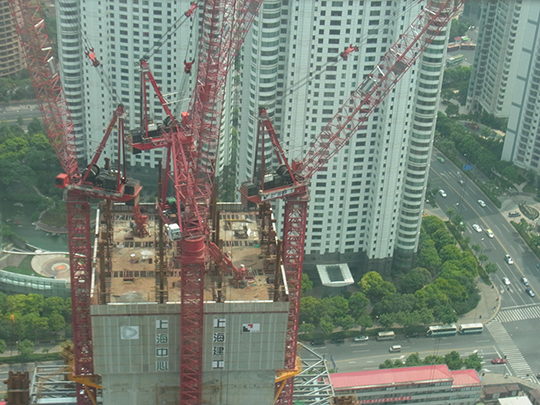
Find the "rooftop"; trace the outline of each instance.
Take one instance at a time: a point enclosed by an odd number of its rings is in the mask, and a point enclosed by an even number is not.
[[[453,381],[452,373],[446,365],[435,365],[431,366],[425,366],[389,369],[385,369],[354,372],[329,374],[334,390],[341,390],[355,388],[365,388],[377,386],[391,386],[416,383],[415,384],[446,381]]]
[[[274,270],[264,263],[268,253],[268,245],[261,237],[261,222],[256,212],[230,211],[225,210],[220,212],[219,244],[224,254],[229,257],[236,268],[245,267],[245,276],[240,279],[226,269],[211,267],[205,277],[204,301],[224,299],[230,301],[268,300],[273,298],[274,282]],[[153,205],[141,206],[142,214],[148,216],[147,236],[141,237],[135,236],[133,230],[133,215],[125,205],[114,205],[112,218],[113,240],[111,252],[111,277],[107,277],[107,286],[111,303],[132,302],[155,302],[157,265],[156,260],[157,233],[159,228],[155,211]],[[180,301],[180,268],[175,264],[176,244],[171,242],[165,236],[165,259],[167,266],[168,301],[175,302]],[[100,240],[106,237],[102,218]],[[228,204],[235,209],[239,209],[237,205]],[[96,276],[96,285],[99,286],[99,278]],[[97,258],[99,271],[100,254]],[[103,252],[103,245],[98,244]]]

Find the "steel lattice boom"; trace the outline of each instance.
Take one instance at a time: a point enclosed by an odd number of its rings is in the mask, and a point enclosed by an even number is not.
[[[283,263],[289,291],[288,298],[289,304],[288,329],[286,339],[285,368],[291,370],[295,369],[296,364],[299,309],[305,238],[305,227],[307,215],[308,185],[310,178],[330,160],[349,140],[396,85],[404,74],[415,62],[426,48],[448,23],[465,0],[439,0],[430,2],[391,48],[330,121],[316,139],[303,159],[293,162],[274,176],[274,188],[268,189],[264,188],[264,179],[258,187],[250,181],[242,184],[243,199],[257,203],[277,199],[285,199],[284,231],[283,242]],[[293,378],[289,378],[284,385],[276,385],[276,391],[279,395],[276,403],[291,405],[293,396]],[[260,112],[260,117],[276,151],[277,160],[281,162],[283,154],[278,153],[281,149],[270,120],[263,108]],[[289,176],[291,169],[293,173]]]

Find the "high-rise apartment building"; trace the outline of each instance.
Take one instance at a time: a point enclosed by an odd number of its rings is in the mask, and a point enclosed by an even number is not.
[[[517,85],[517,72],[522,66],[522,49],[525,44],[533,40],[530,30],[531,25],[526,21],[533,17],[528,14],[539,4],[533,1],[511,0],[503,1],[483,1],[481,5],[479,32],[467,100],[467,109],[480,112],[484,111],[499,118],[509,118],[514,91]]]
[[[431,152],[447,32],[443,30],[413,67],[409,70],[386,99],[343,149],[312,179],[307,228],[305,264],[327,262],[369,263],[369,268],[384,271],[395,261],[404,266],[410,265],[416,251]],[[270,115],[283,147],[290,158],[301,158],[325,125],[418,14],[426,2],[381,1],[265,0],[262,10],[244,47],[240,113],[239,182],[251,178],[256,145],[258,108],[263,105]],[[359,51],[350,54],[346,61],[338,55],[351,44],[358,45]]]
[[[516,58],[519,62],[515,73],[516,79],[514,83],[513,95],[509,113],[509,118],[502,155],[502,159],[510,161],[522,168],[540,172],[540,98],[539,94],[540,80],[540,2],[523,2],[522,9],[518,24],[524,32],[523,41],[519,46]]]
[[[80,0],[58,0],[57,8],[59,55],[62,68],[62,79],[71,114],[74,122],[78,155],[84,161],[91,159],[117,106],[121,103],[127,108],[126,128],[134,128],[140,124],[140,99],[139,60],[145,57],[161,90],[171,104],[170,106],[175,112],[187,107],[191,93],[193,77],[184,73],[184,60],[190,61],[196,58],[198,23],[197,12],[190,20],[184,14],[193,2],[186,0],[114,0],[110,1]],[[156,149],[140,154],[128,154],[128,160],[131,165],[154,167],[163,153],[163,149]],[[150,89],[149,110],[155,122],[161,122],[165,117],[159,101]],[[115,161],[115,139],[103,154]],[[86,54],[92,49],[101,65],[95,67]]]
[[[17,33],[11,19],[11,15],[7,0],[0,0],[0,77],[5,77],[20,72],[25,66],[23,60],[18,38]]]

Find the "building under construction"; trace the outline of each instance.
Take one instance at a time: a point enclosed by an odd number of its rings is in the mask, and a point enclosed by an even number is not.
[[[174,262],[175,246],[163,233],[161,239],[159,221],[153,206],[140,206],[147,224],[144,230],[137,230],[132,213],[123,205],[104,205],[99,212],[98,246],[95,264],[96,296],[102,304],[91,306],[95,372],[102,377],[102,397],[105,404],[175,404],[179,402],[180,373],[180,270]],[[204,404],[274,403],[276,370],[284,368],[285,346],[288,306],[288,302],[276,302],[286,291],[287,286],[283,283],[276,257],[278,247],[270,209],[250,212],[240,211],[240,204],[218,204],[219,226],[215,230],[224,253],[232,260],[238,272],[229,271],[227,267],[216,265],[207,272],[204,286],[203,371],[202,375]]]

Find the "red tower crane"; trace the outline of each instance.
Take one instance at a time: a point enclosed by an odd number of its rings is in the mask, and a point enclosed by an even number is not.
[[[433,0],[423,10],[385,55],[329,122],[315,140],[302,160],[289,163],[282,149],[269,117],[264,108],[260,109],[260,118],[269,136],[280,165],[271,180],[264,176],[264,170],[253,170],[263,176],[257,184],[250,182],[243,183],[241,189],[243,200],[258,203],[279,199],[285,199],[285,208],[282,252],[282,262],[288,287],[289,310],[286,343],[285,367],[288,371],[296,368],[297,342],[299,319],[299,311],[308,199],[308,184],[312,176],[328,162],[349,140],[395,86],[404,74],[415,62],[426,48],[448,23],[465,0]],[[292,404],[294,382],[292,376],[276,387],[277,404]]]
[[[202,403],[202,354],[204,277],[209,258],[235,271],[234,265],[209,240],[210,205],[215,173],[226,79],[235,57],[261,5],[263,0],[205,0],[203,10],[196,83],[188,111],[182,114],[182,118],[179,122],[171,112],[145,60],[141,61],[141,95],[144,107],[141,112],[142,127],[133,138],[132,147],[143,150],[167,146],[167,155],[165,173],[172,184],[177,206],[172,207],[167,204],[167,186],[169,181],[164,181],[160,196],[160,213],[176,210],[178,233],[179,256],[177,260],[181,268],[180,402],[184,405],[196,405]],[[167,116],[162,125],[156,126],[150,130],[146,106],[146,83],[150,83],[160,101]],[[193,5],[186,16],[190,17],[195,9]],[[163,217],[166,223],[171,224],[171,217]]]
[[[56,186],[65,190],[69,246],[74,350],[74,367],[72,379],[77,381],[77,404],[84,405],[95,403],[97,379],[94,374],[92,336],[90,310],[92,287],[90,210],[89,199],[94,198],[122,202],[129,202],[137,198],[141,188],[138,182],[127,178],[124,170],[121,166],[123,150],[123,121],[124,109],[122,105],[118,106],[104,136],[92,161],[83,171],[79,170],[74,139],[73,125],[60,80],[59,72],[38,2],[23,0],[9,0],[10,11],[18,34],[25,59],[42,115],[47,134],[65,173],[58,175],[55,182]],[[109,137],[117,124],[118,130],[118,166],[116,170],[100,169],[96,164]]]

